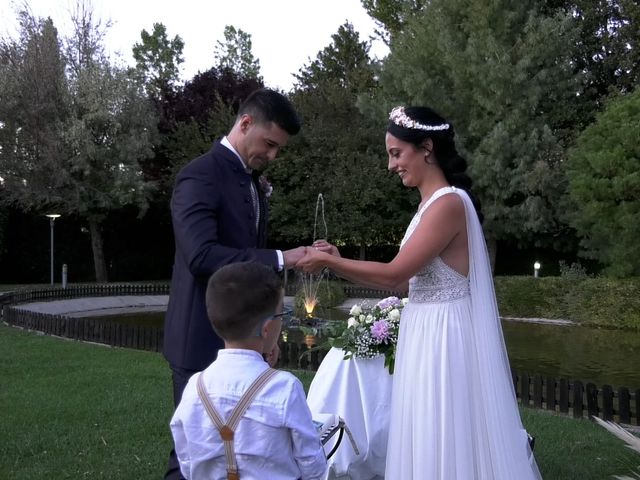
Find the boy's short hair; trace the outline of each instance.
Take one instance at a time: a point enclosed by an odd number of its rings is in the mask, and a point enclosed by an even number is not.
[[[274,269],[263,264],[255,262],[240,262],[227,265],[216,271],[209,279],[206,294],[206,306],[209,319],[215,332],[224,340],[235,341],[251,337],[255,331],[265,319],[274,314],[283,294],[282,282]]]

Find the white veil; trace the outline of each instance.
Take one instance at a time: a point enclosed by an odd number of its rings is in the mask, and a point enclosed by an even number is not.
[[[540,479],[541,476],[529,445],[527,434],[522,425],[519,412],[497,307],[492,274],[484,234],[474,206],[468,194],[459,188],[452,189],[463,199],[465,207],[469,254],[469,271],[473,332],[476,348],[475,354],[477,371],[469,394],[478,397],[479,401],[475,402],[476,408],[485,410],[474,415],[478,437],[489,443],[478,450],[481,478],[510,479]]]

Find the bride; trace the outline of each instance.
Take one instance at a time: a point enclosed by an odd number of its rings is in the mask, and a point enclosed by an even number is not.
[[[470,192],[471,181],[466,174],[466,162],[456,151],[453,126],[428,107],[396,107],[391,111],[385,139],[389,170],[398,174],[404,186],[418,188],[422,200],[406,232],[396,257],[388,263],[352,260],[341,257],[333,245],[319,240],[296,266],[312,273],[326,267],[347,280],[374,287],[409,292],[409,302],[402,311],[389,410],[382,413],[388,416],[385,475],[386,479],[473,480],[525,480],[541,478],[520,418],[498,314],[479,208]],[[369,399],[364,399],[364,409],[370,409]],[[362,402],[357,397],[349,402]]]

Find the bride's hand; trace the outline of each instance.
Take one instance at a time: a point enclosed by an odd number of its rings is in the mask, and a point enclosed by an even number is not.
[[[328,253],[332,255],[340,257],[340,253],[337,247],[324,239],[320,239],[313,242],[312,247],[322,252]]]
[[[318,273],[325,265],[324,260],[328,254],[319,250],[316,247],[306,248],[306,252],[302,259],[296,264],[296,268],[304,271],[308,273]]]

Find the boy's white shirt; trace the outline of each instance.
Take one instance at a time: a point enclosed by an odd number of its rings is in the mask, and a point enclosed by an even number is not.
[[[241,420],[235,432],[234,447],[241,478],[248,480],[253,479],[268,480],[315,479],[323,479],[327,466],[326,457],[309,409],[301,382],[289,372],[279,371],[256,396]],[[223,444],[219,434],[206,412],[198,396],[196,385],[197,373],[189,380],[179,404],[171,420],[170,425],[182,473],[188,479],[226,479],[226,463]],[[242,349],[224,349],[219,351],[217,359],[201,373],[210,399],[225,422],[251,383],[269,366],[258,352]]]

